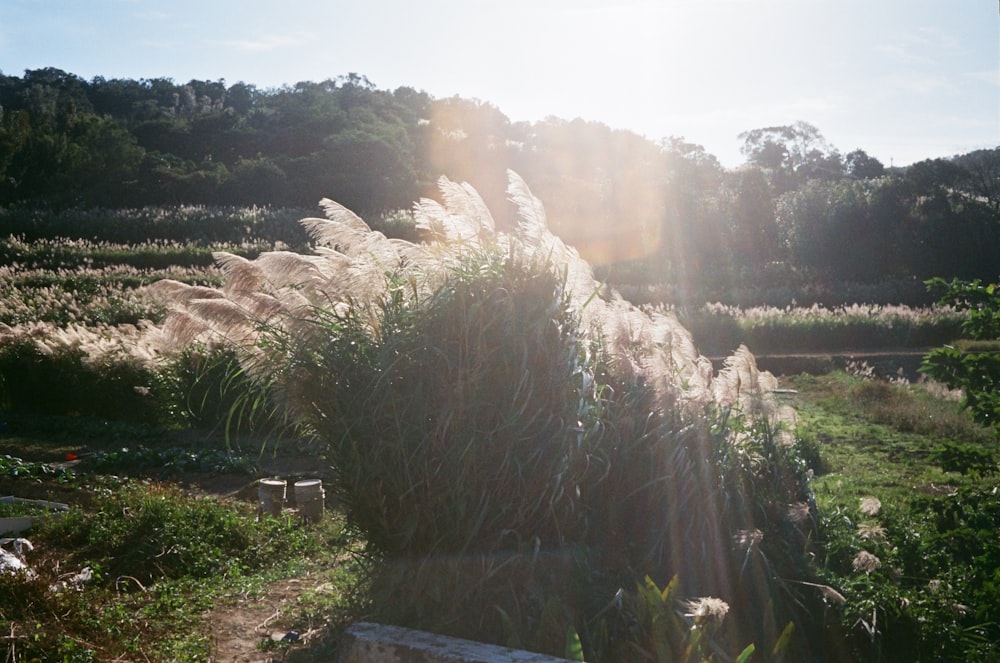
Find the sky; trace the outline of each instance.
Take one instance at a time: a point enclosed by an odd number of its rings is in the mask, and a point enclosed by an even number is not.
[[[0,0],[0,73],[21,77],[26,69],[54,67],[85,78],[170,78],[179,84],[193,79],[248,83],[266,89],[358,73],[381,89],[410,86],[438,98],[456,96],[491,103],[514,122],[580,118],[635,132],[655,141],[673,136],[701,145],[729,168],[742,164],[740,132],[806,120],[843,154],[860,148],[890,166],[1000,146],[1000,4],[991,0],[421,0]]]

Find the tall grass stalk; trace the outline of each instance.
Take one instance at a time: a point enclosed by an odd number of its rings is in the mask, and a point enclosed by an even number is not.
[[[180,349],[191,343],[229,343],[239,355],[240,370],[260,387],[248,397],[257,403],[261,393],[321,446],[336,478],[333,488],[382,565],[373,586],[377,613],[386,621],[562,654],[567,632],[577,633],[589,660],[613,660],[628,649],[631,602],[614,598],[635,593],[646,576],[663,585],[677,575],[679,596],[719,596],[741,615],[712,635],[713,644],[740,653],[751,639],[772,648],[797,601],[809,602],[796,585],[776,583],[776,567],[788,578],[804,577],[808,519],[791,522],[785,515],[806,497],[805,476],[792,445],[782,441],[771,376],[758,370],[749,351],[736,352],[719,377],[671,312],[639,310],[597,282],[588,264],[547,229],[543,207],[517,175],[510,173],[509,196],[519,211],[517,227],[509,233],[498,232],[488,209],[471,186],[440,180],[441,201],[421,199],[412,210],[423,244],[386,238],[340,204],[323,201],[326,217],[303,220],[315,246],[312,255],[271,251],[252,260],[231,254],[216,254],[227,281],[214,291],[164,279],[149,288],[172,308],[157,338]],[[763,545],[738,552],[731,541],[736,531],[761,530]],[[751,607],[762,602],[776,606],[766,617]]]

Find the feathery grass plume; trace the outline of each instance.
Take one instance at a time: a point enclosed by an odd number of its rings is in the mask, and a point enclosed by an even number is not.
[[[729,612],[729,605],[721,599],[714,597],[700,597],[685,602],[685,616],[695,618],[706,619],[721,623]]]
[[[881,503],[879,499],[873,496],[867,496],[862,498],[860,502],[859,511],[864,514],[870,516],[877,516],[881,509]]]
[[[206,322],[187,311],[180,308],[174,308],[169,313],[161,326],[150,332],[150,337],[154,336],[162,345],[166,352],[178,352],[189,346],[199,343],[225,342],[229,339],[213,337],[210,327]]]
[[[805,502],[797,502],[789,505],[786,511],[786,518],[790,523],[797,524],[803,523],[809,521],[811,517],[811,512],[809,504]]]
[[[862,572],[869,574],[880,568],[882,564],[881,560],[876,556],[868,551],[862,550],[857,553],[853,559],[852,566],[855,571]]]
[[[835,589],[827,585],[821,585],[819,588],[824,599],[825,600],[831,603],[839,605],[844,605],[847,601],[846,597]]]
[[[763,532],[758,528],[738,530],[733,536],[734,543],[741,552],[746,552],[754,549],[760,544],[764,537]]]
[[[495,223],[490,210],[474,187],[467,183],[458,183],[450,181],[445,177],[440,177],[438,183],[439,189],[446,209],[450,212],[450,218],[456,221],[463,220],[467,228],[459,232],[460,237],[468,234],[477,238],[490,239],[496,235]]]
[[[757,367],[755,358],[746,346],[741,344],[732,355],[725,360],[723,368],[712,383],[716,403],[724,407],[735,407],[748,413],[774,417],[777,412],[777,405],[772,391],[777,385],[775,378],[768,372],[761,372]]]
[[[254,331],[254,319],[250,317],[250,311],[246,308],[229,299],[191,299],[186,305],[186,311],[205,323],[211,331],[228,340],[238,345],[248,345],[254,343],[257,337]]]
[[[725,466],[705,412],[738,404],[767,414],[773,377],[758,371],[749,350],[741,348],[715,386],[711,366],[671,311],[638,309],[596,280],[588,263],[546,228],[544,209],[519,177],[511,172],[508,193],[517,208],[518,222],[511,234],[498,232],[484,202],[470,186],[441,179],[442,202],[419,200],[413,218],[431,241],[422,245],[386,238],[343,207],[324,200],[327,218],[302,221],[316,247],[311,257],[269,251],[252,260],[218,253],[227,281],[214,297],[178,297],[163,327],[164,334],[190,339],[229,339],[239,357],[243,374],[255,379],[274,405],[322,443],[336,475],[334,485],[353,525],[364,531],[371,549],[419,574],[429,557],[462,559],[472,555],[533,555],[535,550],[580,546],[604,564],[591,575],[618,588],[638,573],[679,574],[697,596],[734,591],[732,533],[738,529],[758,531],[756,518],[802,498],[767,431],[755,442],[769,453],[766,471],[744,458]],[[537,586],[533,579],[490,578],[482,594],[499,593],[518,601]],[[442,629],[483,623],[487,615],[462,608],[466,614],[424,614]],[[782,545],[781,533],[774,526],[755,540],[757,546]],[[415,592],[403,612],[416,615],[426,592]],[[560,595],[567,605],[592,603],[602,598]],[[545,606],[523,605],[526,624]],[[408,587],[433,586],[434,578],[419,578]],[[183,290],[168,284],[158,290],[166,296]],[[733,448],[735,435],[716,436]],[[785,484],[767,484],[784,471]]]
[[[886,542],[886,529],[877,523],[870,521],[862,521],[857,528],[857,533],[860,539],[876,542]]]
[[[364,258],[373,257],[378,262],[390,265],[399,258],[385,236],[380,232],[367,229],[361,230],[349,225],[345,225],[338,220],[333,220],[313,218],[304,220],[303,224],[317,245],[333,249],[351,258]]]
[[[316,258],[288,251],[275,251],[262,254],[256,260],[257,264],[267,275],[268,280],[273,287],[280,289],[289,287],[296,288],[313,288],[324,282],[325,278]]]
[[[164,278],[153,282],[144,288],[146,293],[167,302],[183,303],[193,299],[223,298],[223,294],[217,289],[208,287],[188,284],[168,278]]]
[[[348,209],[341,204],[327,198],[320,199],[319,205],[323,209],[327,219],[343,226],[351,228],[359,232],[368,232],[372,229],[363,220],[352,211]],[[308,230],[310,230],[313,219],[308,219],[300,223]],[[317,238],[313,236],[314,240]]]
[[[526,244],[543,247],[545,238],[549,235],[547,219],[544,207],[540,200],[532,194],[522,177],[511,170],[507,170],[508,186],[507,191],[509,200],[515,205],[518,211],[518,234]]]
[[[223,291],[227,294],[234,292],[252,292],[262,289],[267,282],[266,274],[254,261],[235,254],[223,251],[213,252],[213,257],[216,263],[224,273],[226,280]]]

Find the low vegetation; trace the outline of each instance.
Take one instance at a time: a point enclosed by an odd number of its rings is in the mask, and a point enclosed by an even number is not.
[[[698,340],[703,351],[712,355],[724,355],[741,344],[747,345],[757,354],[786,354],[836,351],[845,353],[869,350],[912,349],[922,350],[954,340],[960,335],[966,314],[949,306],[912,307],[899,305],[854,304],[831,307],[816,305],[808,307],[790,306],[786,307],[760,306],[743,308],[715,303],[696,309],[681,309],[678,313],[680,320]]]
[[[338,517],[328,518],[321,527],[305,528],[292,516],[256,519],[252,503],[193,495],[174,484],[88,473],[66,473],[62,478],[75,484],[72,509],[58,517],[43,518],[27,533],[33,548],[24,554],[30,571],[17,573],[0,570],[0,626],[5,634],[0,649],[4,661],[60,660],[72,663],[119,660],[202,661],[210,659],[212,626],[204,621],[209,608],[251,598],[276,579],[344,566],[336,557],[351,546]],[[9,462],[0,468],[6,486],[53,480],[26,462]],[[338,595],[348,597],[358,577],[341,578]],[[292,611],[286,621],[301,619]]]
[[[66,291],[84,299],[83,276],[114,282],[117,257],[141,246],[52,240],[5,244],[22,261],[9,267],[22,281],[1,304],[13,313],[0,333],[0,487],[75,502],[71,513],[31,530],[33,576],[0,575],[0,629],[6,660],[206,660],[210,650],[208,609],[252,597],[279,577],[321,577],[300,596],[282,624],[329,635],[301,644],[259,642],[277,660],[320,660],[331,655],[339,627],[359,616],[591,661],[814,660],[990,660],[1000,639],[995,491],[999,440],[959,408],[960,396],[940,385],[887,382],[866,371],[785,378],[779,386],[740,343],[773,337],[792,347],[845,343],[922,345],[953,337],[967,314],[948,308],[867,307],[763,309],[704,308],[693,336],[664,308],[640,311],[606,290],[577,256],[544,229],[541,206],[515,177],[511,192],[522,214],[518,231],[499,232],[472,189],[442,181],[443,204],[424,201],[392,227],[427,236],[425,245],[389,239],[334,203],[305,225],[316,251],[308,255],[254,239],[213,246],[219,265],[131,265],[115,296],[137,303],[134,318],[107,320],[92,312],[64,318],[28,318],[26,276],[57,278],[63,260]],[[287,518],[255,518],[252,501],[212,498],[186,488],[195,476],[260,476],[260,462],[294,452],[320,459],[341,510],[313,529]],[[693,342],[705,350],[716,338],[728,360],[715,375]],[[115,298],[97,291],[80,311],[118,308]],[[202,260],[197,242],[172,254],[179,261]],[[78,251],[109,260],[98,268]]]
[[[816,501],[822,556],[818,561],[821,577],[845,596],[839,616],[850,635],[851,660],[993,660],[1000,637],[997,542],[1000,520],[995,498],[1000,444],[996,431],[979,426],[940,385],[891,383],[863,373],[789,377],[783,382],[797,391],[785,397],[798,410],[800,443],[815,474],[811,486]]]

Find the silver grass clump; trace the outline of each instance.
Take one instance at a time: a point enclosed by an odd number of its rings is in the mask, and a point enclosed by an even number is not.
[[[27,339],[41,355],[52,356],[78,350],[85,365],[96,366],[115,360],[132,360],[151,367],[161,360],[163,348],[160,338],[160,330],[147,321],[136,325],[112,325],[102,324],[90,326],[75,323],[64,326],[38,321],[14,327],[0,324],[0,344]]]
[[[417,297],[429,296],[442,281],[450,268],[471,251],[497,244],[526,257],[560,268],[567,291],[583,322],[602,342],[623,376],[652,386],[660,408],[715,402],[726,407],[736,405],[773,417],[775,412],[773,375],[758,370],[752,355],[744,346],[737,350],[715,379],[709,360],[699,354],[690,334],[669,311],[642,311],[597,281],[589,264],[548,229],[544,208],[517,173],[509,172],[508,196],[517,208],[518,225],[510,235],[498,232],[489,209],[472,186],[440,178],[441,202],[422,198],[412,208],[416,224],[429,240],[423,245],[385,237],[341,205],[326,199],[320,202],[327,218],[309,218],[302,221],[314,243],[315,255],[302,255],[283,251],[267,252],[252,260],[225,253],[214,254],[228,281],[217,290],[162,281],[149,287],[149,293],[167,303],[171,311],[160,333],[178,343],[227,341],[247,349],[266,326],[283,329],[298,339],[310,331],[309,321],[319,310],[370,312],[388,295],[392,273],[395,283],[406,283]],[[257,350],[249,354],[254,370],[267,374],[266,358]],[[371,332],[377,333],[375,315],[370,316]]]
[[[428,234],[435,242],[459,246],[471,243],[476,244],[493,239],[495,235],[495,223],[487,206],[474,188],[467,183],[455,183],[442,176],[438,181],[443,203],[425,198],[417,202],[414,207],[414,216],[417,228]]]

